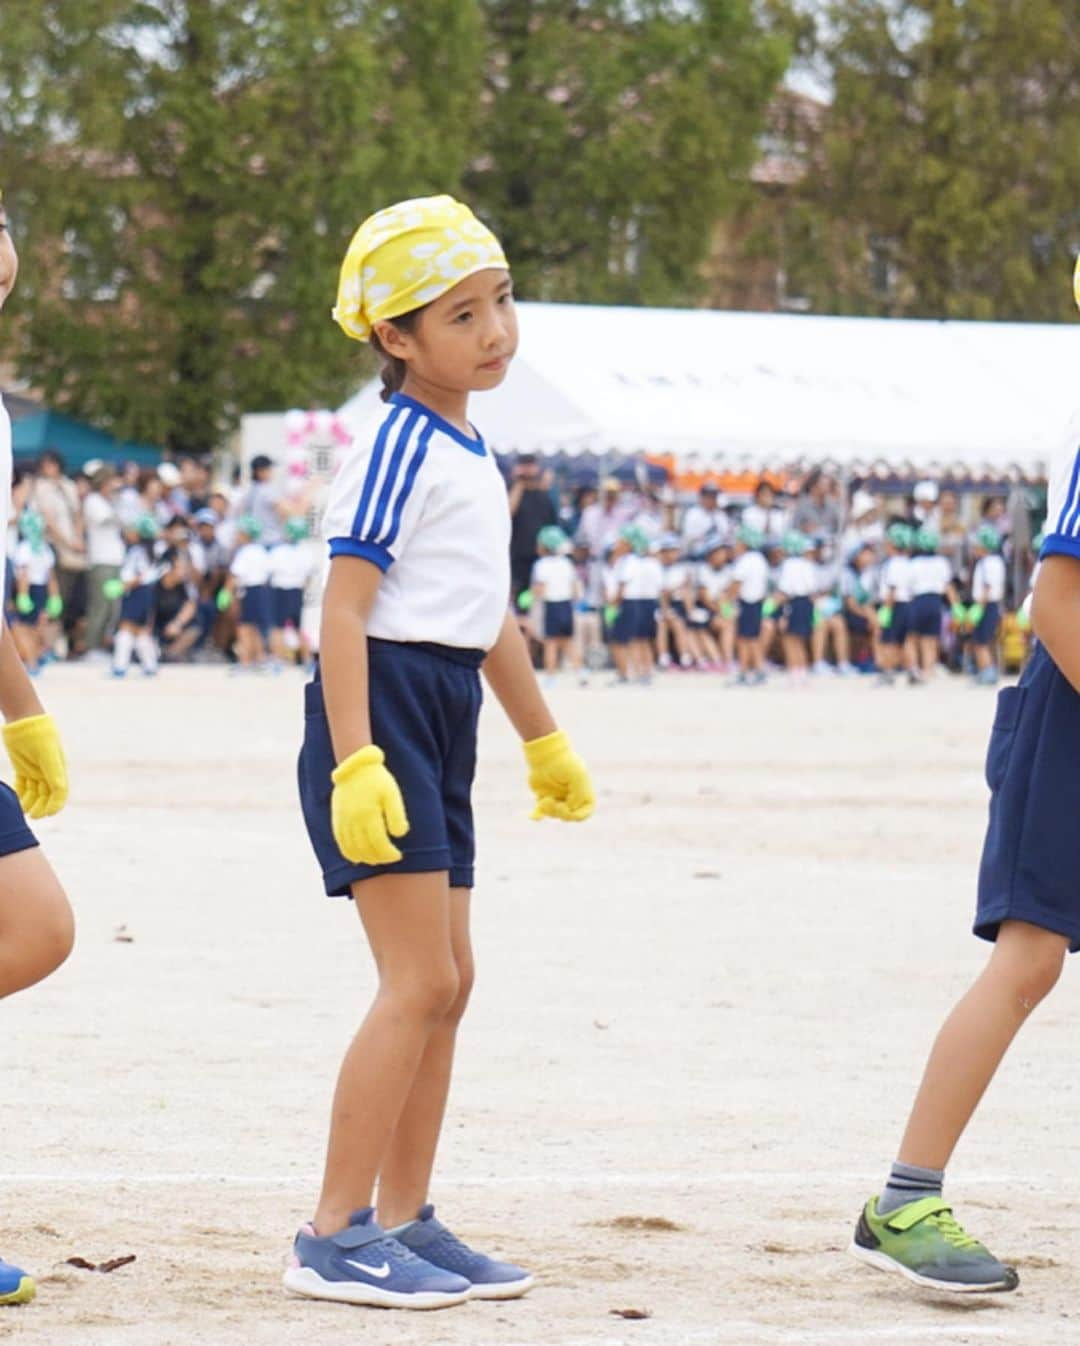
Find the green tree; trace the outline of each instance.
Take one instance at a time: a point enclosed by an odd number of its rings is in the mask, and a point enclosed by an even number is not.
[[[794,263],[816,307],[853,312],[984,319],[1065,319],[1071,310],[1069,274],[1080,240],[1080,99],[1080,10],[1069,0],[846,0],[830,6],[824,51],[835,90],[821,151],[810,160],[802,205],[801,254]]]
[[[355,377],[356,354],[330,321],[337,269],[347,239],[363,215],[400,195],[456,188],[465,162],[483,57],[481,16],[470,0],[412,0],[408,7],[346,0],[252,0],[52,0],[45,4],[18,4],[0,47],[0,121],[5,182],[20,231],[25,267],[14,328],[18,366],[56,402],[132,437],[161,441],[178,451],[211,448],[244,409],[335,399]]]
[[[482,147],[467,176],[469,187],[503,235],[521,293],[534,297],[597,302],[700,303],[699,273],[718,218],[731,209],[744,189],[767,104],[788,63],[789,35],[786,10],[733,0],[483,0],[490,37]]]

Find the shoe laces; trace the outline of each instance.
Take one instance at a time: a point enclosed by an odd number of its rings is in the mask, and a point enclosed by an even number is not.
[[[981,1246],[979,1240],[968,1234],[956,1219],[950,1210],[944,1210],[934,1214],[930,1218],[930,1223],[938,1229],[945,1241],[955,1248],[965,1250]]]

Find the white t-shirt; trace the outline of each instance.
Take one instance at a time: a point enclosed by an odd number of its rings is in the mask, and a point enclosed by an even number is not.
[[[533,567],[531,577],[531,586],[543,585],[542,597],[544,602],[552,603],[572,601],[577,587],[577,577],[573,563],[568,556],[548,555],[538,558]]]
[[[332,556],[356,556],[371,562],[384,572],[367,624],[369,635],[393,641],[427,641],[462,648],[490,649],[500,634],[510,595],[509,549],[511,525],[506,487],[494,459],[481,438],[471,438],[416,401],[395,392],[388,407],[360,432],[333,482],[322,528]]]
[[[744,510],[741,517],[741,524],[769,538],[780,538],[786,530],[787,514],[785,510],[775,507],[768,509],[751,502]]]
[[[274,588],[289,590],[304,590],[312,570],[312,558],[306,544],[283,542],[276,545],[269,550],[270,583]]]
[[[880,575],[880,596],[884,601],[909,602],[913,594],[910,569],[911,559],[905,555],[895,555],[887,558],[882,565]]]
[[[769,569],[767,559],[757,550],[748,550],[736,559],[731,569],[731,579],[740,585],[738,597],[745,603],[757,603],[763,601],[766,596],[768,588]]]
[[[909,583],[911,595],[916,596],[927,594],[944,595],[952,579],[952,567],[947,557],[936,555],[918,555],[909,559]]]
[[[816,592],[817,574],[817,565],[806,557],[788,556],[780,565],[776,582],[778,590],[787,598],[808,597]]]
[[[14,563],[16,570],[27,570],[27,583],[32,586],[42,586],[47,585],[55,565],[55,554],[49,544],[44,544],[36,550],[27,539],[22,539],[15,548]]]
[[[109,499],[95,491],[86,496],[83,507],[87,544],[87,558],[90,566],[119,566],[123,563],[125,546],[121,532],[119,514]]]
[[[844,598],[850,598],[859,606],[865,606],[874,601],[877,590],[878,573],[876,567],[869,566],[860,573],[852,565],[844,568],[841,577],[841,592]]]
[[[120,578],[126,585],[136,580],[139,585],[155,582],[159,575],[159,571],[145,544],[137,543],[127,548],[120,572]]]
[[[1003,559],[999,554],[993,553],[979,559],[973,570],[972,589],[973,597],[976,602],[984,604],[992,602],[999,603],[1004,599],[1006,584],[1006,567]]]
[[[720,509],[711,512],[706,510],[699,504],[693,504],[687,508],[683,519],[682,536],[688,547],[697,541],[711,534],[715,534],[726,541],[730,532],[730,522],[726,514]]]
[[[723,599],[733,580],[733,566],[729,564],[718,568],[703,564],[700,568],[698,578],[698,587],[714,605],[718,605]]]
[[[662,585],[662,593],[675,598],[684,598],[687,585],[691,577],[691,568],[686,562],[680,561],[671,564],[663,568]]]
[[[242,589],[249,589],[267,585],[270,581],[271,569],[270,554],[260,543],[247,542],[239,548],[233,558],[230,568],[230,574],[235,578]]]
[[[663,568],[657,557],[630,554],[621,558],[616,567],[616,575],[622,600],[637,600],[658,599],[662,591],[663,577]]]

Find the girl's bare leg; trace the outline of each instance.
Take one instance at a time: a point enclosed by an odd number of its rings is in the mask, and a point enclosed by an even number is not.
[[[0,857],[0,998],[13,994],[45,978],[65,961],[72,948],[74,939],[74,919],[66,895],[40,848],[35,847]]]
[[[415,1218],[421,1206],[427,1201],[434,1162],[448,1096],[457,1030],[466,1009],[475,975],[469,928],[471,890],[460,888],[450,890],[450,941],[458,979],[458,994],[433,1029],[418,1067],[415,1079],[392,1136],[378,1180],[378,1222],[388,1229]]]
[[[1068,947],[1068,939],[1021,921],[1004,921],[986,968],[950,1014],[935,1041],[898,1154],[901,1162],[934,1169],[945,1169],[954,1149],[1020,1026],[1057,982]]]
[[[326,1236],[344,1227],[353,1210],[370,1205],[373,1191],[432,1035],[454,1007],[461,989],[451,936],[450,901],[447,872],[383,875],[353,885],[353,893],[377,967],[379,982],[376,997],[343,1060],[334,1099],[324,1180],[314,1223],[317,1233]]]

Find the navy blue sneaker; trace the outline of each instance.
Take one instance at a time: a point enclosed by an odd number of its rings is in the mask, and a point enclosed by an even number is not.
[[[438,1309],[464,1303],[471,1295],[468,1279],[439,1268],[417,1256],[374,1222],[372,1207],[353,1212],[348,1227],[329,1237],[319,1237],[309,1224],[301,1228],[295,1240],[294,1251],[283,1278],[286,1289],[307,1297],[371,1306],[416,1309]]]
[[[471,1298],[494,1300],[517,1298],[525,1294],[534,1285],[534,1278],[527,1272],[514,1264],[495,1260],[468,1247],[435,1217],[433,1204],[422,1207],[416,1219],[392,1230],[392,1236],[430,1264],[465,1277],[471,1283]]]
[[[35,1296],[36,1292],[35,1282],[28,1274],[16,1267],[0,1259],[0,1305],[12,1305],[29,1303]]]

